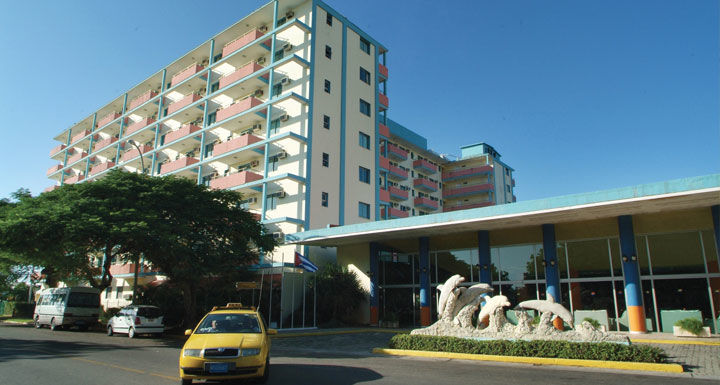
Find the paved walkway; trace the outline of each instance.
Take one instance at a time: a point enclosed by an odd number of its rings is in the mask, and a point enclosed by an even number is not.
[[[709,338],[690,338],[676,337],[669,333],[649,333],[640,335],[631,335],[630,337],[632,342],[638,344],[647,344],[658,347],[664,350],[669,357],[669,361],[683,365],[686,371],[694,377],[720,379],[720,337],[716,335]]]

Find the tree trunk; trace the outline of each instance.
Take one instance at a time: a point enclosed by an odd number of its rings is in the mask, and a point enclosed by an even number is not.
[[[181,284],[183,296],[183,301],[185,312],[182,326],[186,328],[192,328],[195,321],[194,317],[196,310],[196,303],[194,285],[189,283]]]

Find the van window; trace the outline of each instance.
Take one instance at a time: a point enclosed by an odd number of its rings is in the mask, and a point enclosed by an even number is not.
[[[50,305],[60,305],[64,304],[65,298],[65,294],[52,294],[50,300]]]
[[[157,318],[162,316],[162,312],[159,308],[149,307],[140,307],[142,308],[138,308],[137,315],[138,316],[149,318]]]
[[[69,298],[67,306],[70,307],[100,307],[100,299],[98,294],[94,293],[87,293],[71,292]]]

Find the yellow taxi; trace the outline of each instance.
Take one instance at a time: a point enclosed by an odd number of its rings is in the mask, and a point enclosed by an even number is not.
[[[179,362],[179,372],[182,384],[192,384],[192,380],[223,380],[257,378],[264,384],[269,375],[269,360],[270,340],[268,335],[278,334],[276,330],[266,328],[260,315],[254,307],[244,307],[238,303],[229,303],[225,306],[213,308],[199,323],[194,330],[187,329],[184,334],[189,336],[181,351]]]

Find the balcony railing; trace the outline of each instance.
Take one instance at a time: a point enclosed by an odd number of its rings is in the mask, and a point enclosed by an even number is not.
[[[107,170],[115,166],[115,163],[111,161],[107,161],[92,167],[89,173],[89,175],[94,175],[106,170]]]
[[[445,205],[443,208],[443,212],[447,212],[477,208],[490,206],[494,205],[494,202],[490,201],[486,201],[488,202],[472,203],[473,204],[455,205],[451,206]]]
[[[225,45],[222,51],[222,56],[225,57],[259,38],[259,37],[263,36],[263,33],[257,29],[254,29]]]
[[[413,182],[413,186],[417,189],[423,191],[430,192],[434,192],[438,190],[438,184],[435,182],[422,178],[416,178]]]
[[[139,156],[140,152],[135,147],[131,145],[131,149],[125,152],[122,157],[121,160],[122,162],[126,162],[135,158]],[[139,147],[143,155],[144,154],[152,150],[154,148],[151,146],[147,145],[143,145]]]
[[[128,105],[127,109],[132,110],[144,103],[150,100],[159,94],[155,91],[153,90],[149,90],[132,100]]]
[[[58,164],[52,167],[47,170],[46,175],[48,176],[62,169],[63,167],[63,165],[62,164]]]
[[[108,124],[121,116],[121,114],[116,112],[113,112],[100,119],[97,123],[97,127],[99,128],[104,126]]]
[[[76,162],[87,156],[87,152],[83,151],[80,152],[67,159],[67,163],[66,164],[68,165]]]
[[[251,144],[256,143],[262,140],[261,138],[250,134],[246,134],[236,138],[232,139],[228,141],[217,144],[213,147],[213,156],[217,156],[240,148],[245,147]]]
[[[385,66],[381,64],[379,64],[378,67],[378,71],[383,77],[388,78],[388,68]]]
[[[186,124],[179,129],[166,134],[164,142],[165,144],[174,142],[179,139],[189,135],[201,129],[200,127],[192,124]]]
[[[397,200],[407,200],[409,195],[407,191],[394,186],[389,186],[388,188],[390,195],[391,198]]]
[[[93,151],[97,151],[102,149],[112,144],[113,143],[117,142],[118,139],[115,137],[110,137],[99,141],[95,143],[93,147]]]
[[[50,155],[51,157],[55,155],[67,147],[65,144],[61,144],[57,146],[50,150]]]
[[[262,179],[262,175],[257,174],[253,172],[247,171],[243,171],[221,177],[216,178],[210,181],[210,188],[215,189],[225,189],[230,188],[248,183]]]
[[[403,218],[405,218],[409,216],[409,212],[407,211],[403,211],[399,209],[391,207],[389,207],[387,211],[387,216],[392,219]],[[385,215],[385,210],[384,207],[381,211],[382,214]]]
[[[173,103],[168,106],[167,115],[169,115],[201,99],[203,97],[199,95],[194,93],[187,95],[182,99]]]
[[[83,180],[84,179],[84,175],[82,174],[77,174],[75,175],[64,179],[64,183],[67,184],[73,184],[78,183],[78,182]]]
[[[420,171],[425,173],[426,174],[433,174],[437,172],[438,170],[437,166],[424,159],[418,159],[414,161],[413,162],[413,168]]]
[[[387,144],[388,155],[393,158],[399,160],[403,161],[408,159],[408,151],[406,151],[391,143]]]
[[[80,132],[72,137],[71,139],[71,143],[75,143],[82,139],[91,133],[90,132],[89,130],[82,130],[84,131]]]
[[[494,184],[479,184],[477,185],[472,185],[458,188],[450,189],[445,189],[443,192],[443,198],[450,198],[478,194],[482,193],[486,193],[490,191],[494,191]]]
[[[171,82],[171,87],[176,85],[188,78],[194,75],[204,69],[204,66],[200,65],[194,62],[193,64],[181,71],[177,73],[172,77]]]
[[[442,177],[443,181],[453,180],[456,179],[473,177],[488,174],[493,171],[493,167],[489,165],[484,166],[452,171],[446,171],[442,173]]]
[[[260,65],[255,62],[250,62],[244,66],[239,68],[234,72],[224,77],[219,80],[219,88],[221,89],[257,71],[265,67]]]
[[[379,133],[380,135],[385,137],[388,138],[390,137],[390,132],[389,127],[381,123],[378,124],[379,129]]]
[[[196,158],[187,157],[183,157],[176,160],[162,165],[160,171],[161,174],[172,172],[199,162],[200,161]]]
[[[54,186],[50,186],[44,189],[43,192],[49,192],[54,190],[60,187],[59,185],[52,185]]]
[[[151,124],[155,122],[155,119],[151,118],[148,117],[134,123],[129,126],[125,129],[124,136],[126,136],[130,135]]]
[[[406,180],[408,177],[408,172],[398,167],[391,165],[389,165],[388,169],[389,173],[389,177],[392,179],[399,180]]]
[[[383,106],[386,110],[389,106],[389,98],[385,95],[381,93],[379,93],[378,96],[378,101],[380,104],[382,108]]]
[[[379,191],[379,197],[380,201],[386,202],[390,202],[390,194],[388,190],[384,189],[381,188]]]
[[[414,200],[414,204],[416,207],[423,208],[430,210],[437,210],[439,205],[438,201],[431,200],[430,198],[424,197],[416,197]]]
[[[263,104],[261,100],[251,96],[241,100],[227,107],[217,111],[216,117],[216,121],[221,121],[245,111],[258,105]]]

